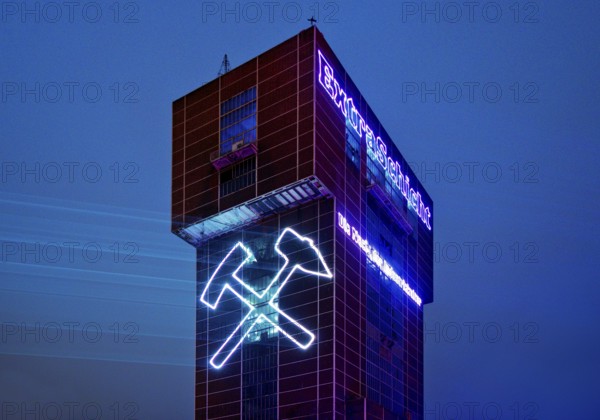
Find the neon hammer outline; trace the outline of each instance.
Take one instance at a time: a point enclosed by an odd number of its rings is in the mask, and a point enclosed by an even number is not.
[[[293,273],[297,270],[320,277],[333,278],[332,274],[319,251],[312,240],[299,234],[291,228],[286,228],[280,235],[275,244],[274,249],[286,261],[262,293],[258,293],[238,276],[238,272],[244,265],[257,261],[251,251],[241,242],[237,242],[217,267],[210,278],[199,300],[212,310],[216,309],[226,289],[228,289],[250,308],[249,312],[240,322],[234,330],[215,353],[210,360],[211,365],[217,369],[221,368],[237,349],[256,324],[264,320],[268,321],[280,332],[302,349],[308,348],[315,339],[315,335],[279,308],[275,300]],[[260,300],[259,304],[263,302],[272,287],[283,277],[283,281],[267,303],[276,312],[272,315],[278,315],[291,322],[284,331],[277,322],[262,313],[256,316],[256,308],[258,304],[254,305],[245,299],[226,281],[217,297],[212,304],[207,298],[209,290],[213,284],[214,279],[225,263],[238,248],[247,256],[230,276]],[[307,243],[314,252],[325,269],[325,273],[306,269],[300,262],[290,266],[290,259],[280,248],[280,244],[285,235],[294,235],[296,239]],[[233,339],[236,333],[247,323],[251,323],[247,331],[237,342]],[[300,334],[300,341],[293,337]],[[289,329],[295,329],[291,334]]]

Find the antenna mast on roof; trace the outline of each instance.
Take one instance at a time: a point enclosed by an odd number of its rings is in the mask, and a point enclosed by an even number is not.
[[[230,71],[230,63],[228,59],[227,54],[225,54],[221,64],[221,66],[218,73],[218,76],[220,76]]]

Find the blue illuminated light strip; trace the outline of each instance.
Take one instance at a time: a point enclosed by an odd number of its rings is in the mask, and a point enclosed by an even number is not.
[[[238,272],[246,265],[256,261],[252,252],[241,242],[237,242],[221,262],[211,276],[199,300],[212,310],[216,309],[226,289],[230,291],[239,299],[248,306],[250,310],[211,358],[210,363],[215,369],[220,369],[234,353],[258,323],[265,321],[271,324],[280,332],[288,338],[301,349],[307,349],[315,339],[315,335],[279,308],[277,302],[274,302],[289,279],[296,270],[319,277],[332,278],[333,274],[325,263],[322,255],[316,247],[311,239],[302,236],[290,228],[286,228],[280,235],[274,246],[275,250],[285,261],[282,267],[276,274],[269,285],[262,293],[258,293],[253,287],[246,283],[239,277]],[[207,295],[215,278],[225,263],[238,248],[246,255],[243,260],[230,276],[260,300],[258,304],[253,304],[239,294],[227,281],[222,287],[216,299],[211,304]],[[290,260],[279,247],[282,239],[288,234],[293,235],[296,239],[307,243],[314,252],[325,271],[323,272],[309,270],[299,264],[288,267]],[[283,317],[292,324],[292,328],[296,328],[295,336],[303,336],[305,340],[298,340],[287,331],[281,328],[278,323],[263,314],[256,315],[257,306],[268,299],[269,305],[277,315]],[[245,334],[236,342],[233,337],[247,324],[249,324]],[[287,275],[273,293],[274,286],[287,270]]]
[[[382,274],[383,274],[399,286],[407,296],[415,302],[418,306],[422,306],[422,300],[418,295],[402,277],[396,273],[394,269],[390,266],[388,262],[382,258],[380,254],[368,243],[367,239],[362,238],[359,233],[347,220],[339,211],[337,214],[338,222],[338,226],[349,237],[356,243],[366,256],[368,260],[378,267]]]
[[[410,187],[410,180],[408,176],[403,174],[399,162],[387,156],[387,146],[380,136],[375,137],[374,133],[365,120],[359,113],[354,104],[353,98],[349,97],[335,78],[333,68],[327,61],[320,50],[318,50],[319,62],[319,70],[318,74],[319,82],[344,116],[348,125],[352,127],[361,140],[364,139],[369,150],[376,157],[377,161],[384,170],[394,186],[399,190],[407,201],[409,207],[413,209],[427,228],[431,231],[431,211],[422,200],[421,193]]]

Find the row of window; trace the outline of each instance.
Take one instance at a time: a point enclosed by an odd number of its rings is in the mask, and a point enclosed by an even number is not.
[[[225,101],[221,104],[220,131],[220,154],[223,155],[236,150],[239,147],[256,141],[256,127],[257,123],[256,112],[256,87],[253,87],[232,98]]]
[[[221,130],[231,125],[256,113],[256,101],[253,101],[227,114],[221,116],[220,122],[220,126]]]
[[[346,154],[349,161],[360,171],[360,142],[353,131],[353,129],[350,129],[347,124],[345,133],[346,139]]]
[[[256,87],[253,87],[227,100],[222,102],[221,107],[221,116],[231,111],[244,105],[249,102],[256,100]]]

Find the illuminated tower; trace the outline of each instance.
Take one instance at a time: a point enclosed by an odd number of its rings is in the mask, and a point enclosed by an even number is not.
[[[423,305],[433,300],[433,202],[316,27],[311,27],[173,102],[172,231],[197,248],[196,414],[196,418],[364,418],[423,419]]]

